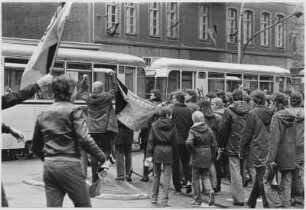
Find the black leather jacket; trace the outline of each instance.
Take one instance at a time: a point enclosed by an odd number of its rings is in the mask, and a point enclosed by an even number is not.
[[[58,156],[80,158],[81,156],[81,148],[94,157],[103,163],[105,160],[105,154],[102,152],[88,133],[88,128],[84,112],[82,111],[81,107],[77,106],[70,102],[62,102],[55,102],[44,111],[38,115],[33,136],[33,151],[42,161],[46,157]]]

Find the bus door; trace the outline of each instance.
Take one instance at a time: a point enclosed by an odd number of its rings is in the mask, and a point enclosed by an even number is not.
[[[204,93],[206,93],[208,89],[208,84],[206,74],[206,72],[202,71],[198,71],[196,75],[195,84],[196,82],[196,88],[195,88],[199,98],[200,98],[204,97]]]
[[[240,74],[231,74],[227,73],[226,76],[226,90],[227,92],[231,92],[236,89],[239,88],[239,87],[242,83],[242,75]]]

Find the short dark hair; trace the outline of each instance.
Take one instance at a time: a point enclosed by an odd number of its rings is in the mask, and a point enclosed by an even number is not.
[[[156,89],[154,89],[150,92],[154,94],[155,98],[155,99],[152,100],[154,101],[161,102],[161,95],[160,90]]]
[[[185,103],[185,93],[182,91],[178,91],[175,93],[175,97],[178,102],[182,104]]]
[[[278,92],[274,94],[273,97],[273,102],[274,102],[276,106],[282,105],[282,107],[287,106],[288,104],[287,96],[284,93]]]
[[[197,98],[197,94],[195,90],[191,89],[187,89],[185,92],[192,97],[188,100],[191,102],[196,102],[198,97]]]
[[[300,107],[302,103],[303,99],[303,97],[301,93],[297,92],[292,92],[290,98],[290,105],[293,107]]]
[[[53,80],[51,85],[54,95],[55,101],[70,101],[72,95],[76,86],[76,82],[74,80],[63,75],[58,77],[57,77]]]
[[[258,104],[259,105],[265,105],[266,100],[265,93],[263,91],[257,90],[252,93],[251,94],[251,98],[253,99],[254,103]]]
[[[235,89],[233,92],[232,96],[234,101],[244,100],[243,99],[243,91],[239,89]]]

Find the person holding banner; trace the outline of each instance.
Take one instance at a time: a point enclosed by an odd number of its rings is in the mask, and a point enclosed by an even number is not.
[[[88,110],[88,124],[89,132],[93,139],[106,155],[107,159],[111,158],[110,157],[112,146],[112,142],[116,136],[116,134],[118,131],[118,125],[115,113],[112,102],[115,98],[116,93],[118,88],[117,80],[114,71],[105,72],[110,75],[110,90],[107,92],[104,91],[104,85],[101,81],[97,81],[93,83],[93,90],[91,94],[88,90],[87,77],[85,76],[82,81],[80,90],[80,94],[83,100],[86,102]],[[98,161],[95,157],[91,157],[92,179],[93,184],[98,179],[98,175],[96,173],[98,165]]]

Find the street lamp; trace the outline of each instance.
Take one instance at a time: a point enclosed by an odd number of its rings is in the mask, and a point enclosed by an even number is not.
[[[296,17],[298,18],[304,14],[301,12],[296,12],[291,15],[290,15],[282,20],[272,24],[269,26],[259,31],[252,35],[253,36],[249,38],[244,46],[240,56],[239,63],[242,63],[242,59],[244,54],[244,52],[246,48],[253,38],[260,34],[262,32],[271,28],[276,25],[284,22],[288,19],[295,16]]]

